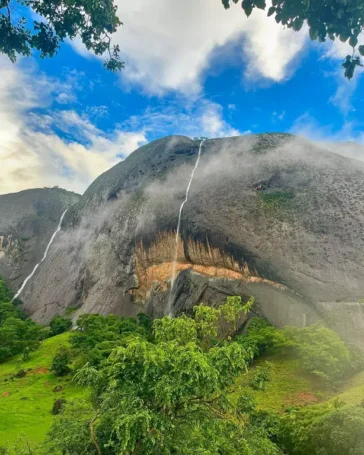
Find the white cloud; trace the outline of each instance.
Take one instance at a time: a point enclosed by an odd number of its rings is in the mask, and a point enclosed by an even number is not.
[[[62,92],[58,94],[55,99],[60,104],[67,104],[74,103],[77,99],[77,98],[74,94],[65,92]]]
[[[286,113],[284,109],[282,112],[273,111],[272,116],[272,120],[271,118],[272,123],[276,123],[278,121],[282,121],[285,117]]]
[[[71,93],[67,85],[54,80],[50,80],[41,75],[34,73],[34,69],[14,66],[1,58],[0,99],[0,158],[2,166],[0,177],[0,194],[22,190],[27,188],[58,185],[82,193],[90,183],[100,174],[118,162],[146,141],[145,135],[141,132],[115,130],[111,135],[106,135],[95,127],[87,118],[83,118],[74,111],[51,111],[46,114],[32,113],[32,109],[48,107],[61,93]],[[64,138],[56,134],[56,130],[64,132]],[[37,83],[33,84],[36,77]]]
[[[343,60],[347,55],[352,55],[353,51],[352,47],[350,46],[348,41],[344,43],[339,40],[340,39],[336,39],[333,41],[328,41],[327,44],[327,51],[323,58],[325,58],[329,57],[330,58]],[[358,40],[359,40],[358,45],[360,45],[364,44],[364,35],[359,35]]]
[[[0,175],[0,194],[17,191],[29,188],[56,185],[82,193],[94,179],[147,141],[147,136],[162,136],[172,134],[215,137],[232,136],[242,134],[224,120],[222,105],[203,99],[190,103],[172,102],[162,110],[148,108],[141,115],[132,117],[109,134],[100,131],[90,119],[89,115],[105,115],[105,105],[87,109],[86,114],[80,114],[71,109],[55,109],[53,105],[62,93],[75,94],[77,91],[69,78],[64,84],[55,79],[49,79],[37,72],[36,68],[10,64],[3,58],[0,82],[0,158],[2,165],[2,171]],[[38,84],[32,84],[35,78]]]
[[[320,146],[335,152],[341,155],[359,160],[364,162],[364,134],[355,132],[356,123],[350,122],[345,122],[340,130],[336,130],[332,125],[320,125],[315,118],[314,118],[307,113],[305,113],[296,120],[291,129],[291,133],[303,136],[313,141],[318,142]]]
[[[350,81],[344,77],[344,69],[340,66],[338,70],[333,74],[329,75],[337,77],[337,87],[335,92],[329,100],[333,105],[339,109],[344,116],[347,116],[349,113],[354,111],[352,104],[352,98],[355,93],[358,83],[359,78],[363,71],[361,67],[356,67],[354,78]],[[326,51],[322,58],[325,59],[329,59],[338,60],[343,62],[346,56],[353,54],[353,50],[348,41],[345,43],[341,42],[338,38],[333,41],[328,41],[326,44]],[[360,35],[358,45],[364,45],[364,35]],[[322,46],[322,42],[316,45]]]
[[[350,81],[344,77],[342,69],[337,76],[337,87],[334,95],[330,97],[329,102],[330,102],[341,111],[344,116],[346,116],[351,112],[355,111],[352,104],[352,98],[355,93],[357,86],[358,78],[358,74]]]
[[[171,104],[159,110],[149,108],[141,115],[131,117],[123,125],[132,130],[142,130],[147,134],[149,133],[158,134],[162,136],[171,134],[184,135],[191,137],[199,136],[216,137],[224,137],[244,134],[231,126],[223,119],[223,109],[221,105],[207,100],[199,100],[196,102],[182,107],[178,104]]]
[[[225,11],[220,0],[186,0],[177,2],[169,0],[135,0],[131,2],[116,0],[119,16],[124,23],[113,37],[114,42],[119,44],[126,62],[126,68],[122,73],[122,78],[125,83],[141,85],[148,93],[163,94],[167,89],[194,95],[200,91],[203,72],[207,69],[212,52],[217,48],[235,41],[241,45],[241,62],[246,61],[245,75],[251,78],[261,77],[275,81],[280,81],[286,77],[289,65],[304,45],[306,32],[299,33],[284,29],[281,25],[277,25],[273,17],[267,18],[265,11],[256,10],[248,20],[240,6],[236,5]],[[75,45],[79,52],[85,55],[83,46],[78,41]]]

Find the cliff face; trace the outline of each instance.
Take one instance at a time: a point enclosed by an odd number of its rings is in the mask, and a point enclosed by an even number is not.
[[[348,340],[356,337],[348,330],[359,331],[344,310],[336,312],[335,320],[326,316],[332,302],[339,302],[342,309],[364,297],[363,263],[364,239],[364,165],[357,161],[334,154],[300,138],[282,134],[267,134],[206,141],[202,148],[201,160],[192,183],[188,201],[183,208],[175,269],[177,276],[172,293],[170,289],[176,247],[175,236],[179,211],[197,155],[200,142],[178,136],[164,138],[138,149],[125,160],[98,178],[66,215],[63,230],[57,238],[53,250],[23,294],[25,305],[35,319],[46,322],[56,313],[65,311],[68,306],[79,307],[77,314],[84,312],[135,314],[142,308],[159,315],[164,313],[169,302],[174,313],[188,311],[201,300],[214,306],[233,294],[257,297],[256,311],[266,316],[275,324],[309,324],[323,317]]]
[[[15,291],[22,282],[40,260],[53,233],[57,226],[62,213],[68,208],[79,200],[79,195],[57,188],[46,188],[40,189],[28,190],[6,195],[0,195],[0,275],[7,277],[10,285]]]

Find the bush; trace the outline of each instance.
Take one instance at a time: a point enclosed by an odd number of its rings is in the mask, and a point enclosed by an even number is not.
[[[51,320],[50,325],[50,335],[53,336],[61,334],[71,329],[72,325],[72,321],[68,318],[67,318],[60,316],[56,316]]]
[[[56,354],[54,358],[53,359],[50,371],[54,373],[57,376],[63,376],[69,373],[71,370],[69,366],[71,362],[71,354],[69,350],[70,349],[61,348]]]
[[[253,349],[256,358],[267,352],[272,351],[277,348],[290,347],[292,344],[286,333],[282,330],[270,325],[266,320],[256,317],[250,320],[246,334],[236,337],[236,341],[245,346]]]
[[[52,409],[52,414],[54,415],[58,415],[62,410],[63,409],[66,402],[66,400],[64,399],[56,399],[54,403]]]
[[[249,384],[251,388],[255,389],[253,390],[263,391],[265,390],[265,386],[267,382],[271,380],[271,365],[269,362],[265,362],[265,365],[256,367],[254,371],[254,374]]]
[[[293,455],[360,455],[364,453],[364,409],[358,406],[339,405],[339,407],[326,404],[327,405],[313,406],[286,414],[282,420],[279,438],[279,442],[284,452]]]
[[[296,328],[292,327],[285,329],[285,333],[294,342],[294,349],[300,358],[302,365],[307,371],[328,381],[333,381],[341,379],[351,370],[351,365],[352,355],[349,349],[341,339],[337,333],[323,326],[319,324],[304,328]]]
[[[0,277],[0,363],[9,357],[18,354],[23,354],[23,360],[28,359],[30,354],[39,347],[40,341],[47,337],[48,333],[48,329],[33,322],[19,307],[16,303],[11,301],[13,294],[6,285],[4,281]]]

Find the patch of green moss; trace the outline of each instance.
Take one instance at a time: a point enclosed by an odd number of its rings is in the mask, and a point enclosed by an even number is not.
[[[282,209],[286,208],[294,198],[294,192],[281,192],[271,193],[263,191],[259,191],[259,201],[264,210],[266,214],[274,215],[278,215]]]

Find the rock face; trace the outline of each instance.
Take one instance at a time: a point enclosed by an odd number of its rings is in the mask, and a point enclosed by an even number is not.
[[[12,288],[16,290],[30,273],[34,267],[41,259],[48,243],[57,226],[62,213],[68,208],[79,200],[79,195],[57,188],[45,188],[28,190],[12,194],[0,195],[0,275],[7,277]]]
[[[209,140],[203,144],[201,160],[193,180],[188,200],[182,213],[180,238],[177,243],[177,260],[174,266],[178,214],[197,155],[200,142],[179,136],[163,138],[140,148],[123,161],[96,179],[83,196],[67,213],[64,222],[65,227],[56,240],[53,250],[23,294],[26,307],[36,320],[47,322],[54,314],[63,312],[70,306],[79,308],[75,316],[83,312],[135,314],[143,308],[155,315],[191,310],[193,306],[202,301],[213,305],[220,304],[228,295],[257,296],[256,311],[278,325],[306,325],[323,318],[348,341],[364,346],[364,340],[361,334],[364,324],[351,319],[364,295],[364,166],[361,162],[335,154],[303,139],[284,134],[261,135]],[[170,286],[174,267],[178,274],[171,293]]]

